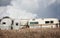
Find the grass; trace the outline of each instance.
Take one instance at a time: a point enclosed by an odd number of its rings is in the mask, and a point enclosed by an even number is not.
[[[0,30],[0,38],[60,38],[60,28],[56,28],[52,29],[54,28],[48,29],[50,28],[46,28],[40,29],[42,28],[32,29],[28,29],[30,28],[26,29],[16,30]]]

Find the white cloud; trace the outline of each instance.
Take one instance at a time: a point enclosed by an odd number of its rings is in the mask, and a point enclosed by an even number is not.
[[[38,7],[37,1],[35,0],[14,0],[11,2],[12,6],[7,6],[7,13],[11,14],[10,15],[10,17],[17,18],[34,18],[38,15],[32,13],[31,11],[36,10]]]
[[[14,0],[11,2],[13,5],[14,6],[17,8],[19,8],[25,10],[36,10],[38,7],[38,1],[36,0]]]
[[[37,17],[38,14],[41,14],[40,11],[39,11],[39,13],[38,13],[38,11],[36,12],[36,10],[42,10],[43,11],[42,9],[43,9],[49,6],[50,5],[55,2],[56,0],[13,0],[11,1],[11,6],[8,5],[6,8],[4,8],[6,10],[6,12],[4,10],[3,13],[4,13],[3,16],[4,16],[4,14],[7,15],[7,14],[10,14],[9,16],[14,18],[34,18]],[[1,11],[0,11],[1,14]],[[37,13],[35,14],[35,13]],[[42,13],[42,14],[44,14]],[[1,9],[2,10],[2,9]],[[6,12],[7,12],[7,13]],[[34,12],[35,12],[35,13]],[[6,13],[6,14],[5,13]],[[39,17],[40,17],[40,16]]]
[[[5,17],[3,16],[8,16],[9,14],[5,12],[7,11],[6,7],[0,7],[0,18]]]
[[[36,14],[31,14],[33,13],[28,12],[25,10],[18,9],[14,7],[9,6],[7,10],[7,13],[9,13],[11,18],[15,18],[22,19],[27,19],[36,17]]]

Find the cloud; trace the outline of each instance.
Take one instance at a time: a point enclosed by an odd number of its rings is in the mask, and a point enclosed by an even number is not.
[[[36,0],[12,0],[11,3],[12,6],[7,6],[7,13],[11,14],[10,15],[10,17],[17,18],[34,18],[38,15],[34,14],[32,14],[34,13],[30,11],[35,11],[38,7],[38,5]]]
[[[9,6],[7,10],[7,13],[11,14],[9,16],[12,18],[24,19],[27,19],[36,17],[36,14],[32,14],[31,12],[28,12],[25,10],[18,9],[14,7],[10,6]]]
[[[0,0],[0,6],[5,6],[10,5],[11,0]]]
[[[14,0],[10,3],[13,4],[14,7],[19,8],[23,10],[31,11],[35,10],[34,11],[38,8],[38,1],[36,0]]]
[[[57,10],[57,18],[59,18],[60,20],[60,0],[57,0],[57,6],[56,4]]]
[[[26,12],[23,13],[23,15],[22,12],[20,13],[19,14],[22,14],[23,17],[24,13],[26,13],[27,17],[28,15],[27,15],[29,13],[31,14],[31,17],[34,17],[35,16],[39,18],[42,18],[42,17],[55,17],[55,13],[53,13],[53,11],[51,11],[51,9],[50,9],[51,7],[48,7],[55,2],[56,0],[14,0],[11,3],[13,5],[13,7],[16,7],[19,10],[21,11],[21,10]],[[10,14],[12,14],[10,13]],[[14,13],[14,12],[13,12]],[[18,15],[18,14],[17,14]],[[13,15],[12,15],[13,16]],[[16,15],[15,15],[16,16]],[[20,16],[21,16],[21,15]],[[30,15],[29,16],[30,16]]]
[[[3,16],[8,16],[10,14],[6,13],[7,9],[6,6],[10,5],[11,0],[0,0],[0,18],[5,17]]]
[[[8,16],[10,14],[6,13],[6,10],[7,12],[6,7],[0,7],[0,18],[5,17],[3,16]]]
[[[14,18],[35,18],[38,17],[39,18],[53,17],[53,18],[57,16],[56,14],[57,14],[56,8],[57,9],[57,5],[56,2],[59,3],[59,0],[57,1],[56,0],[12,0],[10,3],[11,5],[7,5],[5,9],[6,9],[6,12],[3,12],[9,14],[9,16]],[[59,7],[58,8],[59,8]],[[59,10],[59,9],[58,9]],[[58,14],[59,14],[59,13]]]
[[[56,0],[58,1],[56,2],[60,4],[60,0]]]
[[[53,11],[55,10],[51,10],[55,8],[52,7],[52,4],[56,2],[56,0],[40,0],[39,3],[39,9],[36,11],[35,12],[38,16],[38,18],[45,18],[49,17],[47,18],[51,17],[49,18],[53,17],[52,18],[56,17],[56,12],[54,13]]]

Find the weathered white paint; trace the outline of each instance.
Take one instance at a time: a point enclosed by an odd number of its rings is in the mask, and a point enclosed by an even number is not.
[[[22,26],[27,25],[28,21],[30,20],[28,19],[21,19],[21,21],[20,21]]]
[[[6,18],[1,20],[0,28],[4,30],[4,29],[8,29],[6,30],[11,29],[12,20],[10,18]],[[6,24],[3,24],[4,21]]]
[[[13,30],[17,30],[20,29],[20,19],[14,19],[13,28]],[[18,25],[15,24],[18,23]]]
[[[60,23],[58,22],[58,19],[55,18],[40,18],[40,19],[10,19],[10,18],[5,18],[1,20],[0,27],[3,31],[5,28],[7,30],[11,29],[12,26],[13,30],[19,30],[20,28],[24,27],[24,26],[29,25],[30,26],[30,28],[56,28],[56,24]],[[49,24],[46,24],[45,21],[53,21],[54,23],[51,24],[49,23]],[[32,25],[30,25],[30,22],[38,22],[37,26],[36,24],[32,24]],[[2,24],[3,22],[6,22],[6,24]],[[12,20],[14,21],[13,24],[12,24]],[[15,24],[18,23],[18,25]],[[11,24],[12,24],[12,25]],[[58,26],[58,25],[57,26]]]
[[[39,19],[33,19],[29,20],[28,24],[30,27],[31,28],[35,28],[35,25],[38,29],[39,27],[46,28],[53,28],[51,27],[56,28],[56,25],[54,25],[59,23],[57,18],[41,18]],[[47,24],[44,22],[47,21],[53,21],[55,23],[49,24],[51,23]],[[30,23],[31,22],[38,22],[38,25],[33,24],[32,26]]]

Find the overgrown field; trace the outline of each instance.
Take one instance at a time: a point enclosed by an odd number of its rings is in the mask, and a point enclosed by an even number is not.
[[[0,38],[60,38],[60,28],[56,28],[54,29],[52,28],[53,29],[46,28],[48,29],[44,28],[42,29],[40,28],[38,29],[27,29],[15,30],[0,30]]]

